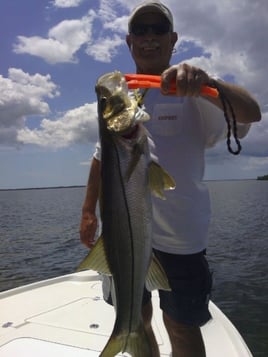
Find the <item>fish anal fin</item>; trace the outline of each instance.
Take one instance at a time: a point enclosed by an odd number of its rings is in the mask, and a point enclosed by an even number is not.
[[[111,274],[104,247],[104,243],[103,238],[104,237],[100,236],[97,241],[95,245],[79,265],[76,271],[89,270],[94,270],[101,273],[108,275],[112,275]]]
[[[149,291],[157,289],[166,290],[171,290],[166,274],[161,264],[157,258],[153,255],[151,261],[146,278],[146,287]]]
[[[171,190],[175,189],[176,185],[175,180],[171,177],[167,171],[162,168],[159,164],[153,161],[152,161],[149,166],[149,185],[150,187],[152,192],[155,196],[164,200],[165,198],[164,194],[164,190]]]

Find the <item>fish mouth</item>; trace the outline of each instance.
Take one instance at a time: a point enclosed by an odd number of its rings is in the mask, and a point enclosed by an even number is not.
[[[135,127],[135,122],[134,118],[135,116],[136,106],[134,102],[132,105],[128,107],[124,107],[123,110],[118,111],[117,113],[113,113],[113,115],[106,119],[107,121],[107,129],[111,131],[115,132],[119,134],[124,134],[130,130],[134,125]]]
[[[137,106],[137,102],[135,100],[131,100],[125,95],[118,93],[114,94],[116,95],[112,95],[108,98],[104,96],[101,99],[103,108],[102,109],[102,113],[104,121],[105,119],[107,129],[120,134],[124,133],[130,129],[135,125],[135,114]]]
[[[103,116],[105,120],[108,120],[121,112],[123,112],[126,107],[126,103],[123,97],[118,95],[117,95],[113,95],[109,98],[103,97],[102,100],[104,101],[105,105],[103,112]]]
[[[100,119],[108,131],[110,131],[122,135],[131,132],[137,123],[145,121],[149,119],[149,115],[143,111],[142,113],[139,112],[137,100],[132,97],[129,97],[128,92],[128,86],[124,75],[118,71],[102,75],[97,82],[95,89],[97,94]],[[152,43],[153,42],[143,42],[150,47]]]

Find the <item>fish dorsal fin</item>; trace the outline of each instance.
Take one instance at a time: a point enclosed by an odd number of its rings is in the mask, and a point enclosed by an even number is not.
[[[175,189],[176,185],[175,180],[157,163],[153,161],[150,163],[149,170],[149,185],[153,194],[157,197],[158,197],[164,200],[165,198],[164,194],[164,190],[171,190]]]
[[[157,289],[166,290],[171,290],[169,284],[166,274],[162,266],[157,258],[153,255],[152,256],[151,262],[150,264],[146,278],[146,287],[149,291]]]
[[[97,241],[95,245],[86,256],[79,265],[76,271],[89,270],[94,270],[101,273],[108,275],[112,275],[111,274],[104,247],[104,243],[103,238],[104,237],[100,236]]]

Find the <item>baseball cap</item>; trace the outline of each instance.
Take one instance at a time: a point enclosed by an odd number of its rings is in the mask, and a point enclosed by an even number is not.
[[[159,1],[145,1],[133,9],[129,17],[128,26],[129,32],[130,32],[133,21],[137,16],[147,13],[157,13],[161,14],[167,19],[171,26],[171,30],[173,31],[173,17],[171,12],[168,7]]]

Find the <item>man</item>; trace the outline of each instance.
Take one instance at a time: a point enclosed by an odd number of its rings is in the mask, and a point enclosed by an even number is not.
[[[136,73],[161,75],[161,90],[151,89],[144,95],[143,102],[147,112],[151,115],[151,119],[146,125],[154,141],[159,162],[175,179],[177,187],[174,191],[167,192],[167,201],[153,199],[153,244],[154,252],[167,272],[172,292],[160,291],[160,305],[163,312],[163,319],[170,338],[172,349],[172,356],[201,357],[206,355],[200,329],[211,317],[208,308],[211,286],[211,278],[204,252],[207,246],[207,235],[210,213],[208,190],[202,182],[204,170],[204,153],[206,148],[212,146],[218,141],[226,137],[226,125],[223,113],[223,104],[222,99],[201,95],[203,85],[215,85],[232,106],[237,122],[237,135],[243,137],[249,129],[250,123],[261,119],[259,106],[247,91],[235,85],[212,79],[206,72],[199,68],[183,63],[170,66],[170,59],[178,36],[173,27],[173,18],[169,9],[161,2],[146,2],[135,8],[129,18],[129,32],[125,38],[136,66]],[[81,241],[90,248],[94,245],[94,240],[97,224],[95,212],[98,195],[100,176],[99,152],[93,158],[89,178],[86,196],[83,206],[80,230]],[[159,350],[151,327],[152,307],[149,293],[145,293],[143,312],[146,329],[151,340],[154,356],[159,356]],[[172,82],[176,83],[176,95],[169,95],[169,89]],[[231,115],[229,106],[225,111],[225,115]]]

